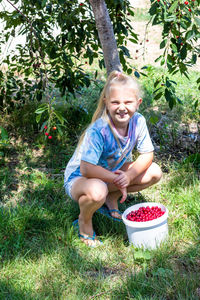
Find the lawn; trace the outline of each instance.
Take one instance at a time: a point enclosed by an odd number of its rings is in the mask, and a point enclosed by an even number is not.
[[[199,164],[199,143],[190,137],[189,125],[194,121],[197,125],[198,115],[192,104],[198,93],[193,86],[196,76],[192,72],[189,90],[182,78],[178,78],[178,91],[184,104],[176,107],[171,111],[162,99],[158,102],[153,102],[151,77],[141,79],[144,89],[144,102],[141,109],[147,120],[155,146],[155,161],[160,164],[163,171],[163,177],[160,183],[142,192],[130,195],[125,203],[120,205],[121,212],[135,203],[156,201],[165,205],[169,211],[169,237],[158,249],[142,251],[129,244],[125,226],[121,223],[116,223],[96,213],[94,217],[94,228],[104,243],[101,247],[94,249],[87,248],[78,238],[72,227],[72,221],[78,217],[79,211],[78,206],[65,195],[63,187],[63,173],[66,165],[74,150],[78,136],[85,125],[77,123],[77,118],[71,119],[70,130],[66,127],[64,137],[56,137],[51,140],[44,140],[44,133],[38,132],[34,119],[34,109],[24,108],[23,112],[17,111],[9,115],[1,115],[1,125],[7,129],[9,136],[9,144],[1,147],[4,155],[1,159],[0,178],[0,262],[1,266],[0,279],[0,299],[102,299],[200,299],[200,245]],[[94,100],[98,95],[102,85],[100,81],[97,86],[82,90],[80,109],[80,97],[72,101],[78,113],[92,114],[95,104]]]

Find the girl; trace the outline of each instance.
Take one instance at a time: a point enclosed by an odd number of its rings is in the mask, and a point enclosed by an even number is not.
[[[100,97],[97,108],[95,112],[90,125],[83,134],[80,139],[77,149],[67,165],[65,172],[64,184],[67,194],[73,199],[78,202],[80,210],[79,218],[75,222],[79,229],[79,238],[87,245],[93,247],[100,245],[101,241],[96,236],[93,230],[92,221],[93,214],[105,204],[108,212],[114,220],[121,220],[121,214],[118,208],[118,198],[122,196],[120,203],[124,202],[127,196],[127,192],[136,192],[146,188],[159,181],[162,175],[162,173],[158,165],[152,162],[154,149],[150,138],[144,117],[136,111],[142,102],[139,85],[133,78],[117,71],[113,71],[109,76]],[[132,151],[135,145],[139,154],[138,158],[133,162],[130,160]]]

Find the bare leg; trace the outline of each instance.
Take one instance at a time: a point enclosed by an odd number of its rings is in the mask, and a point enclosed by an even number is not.
[[[121,193],[118,189],[117,191],[111,192],[108,193],[107,197],[105,202],[108,207],[110,210],[115,209],[119,210],[118,209],[118,200],[121,195]],[[120,214],[117,212],[111,212],[112,217],[121,219],[121,214]]]
[[[93,232],[92,219],[94,212],[104,204],[108,191],[107,186],[104,182],[99,179],[88,179],[83,177],[76,180],[73,185],[71,193],[74,200],[78,202],[80,210],[79,219],[79,226],[80,234],[88,236],[92,236]],[[83,240],[86,244],[91,245],[95,241],[87,240]]]

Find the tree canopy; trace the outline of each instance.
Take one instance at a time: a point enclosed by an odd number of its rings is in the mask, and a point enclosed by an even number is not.
[[[105,68],[105,54],[103,54],[98,32],[99,28],[95,22],[93,1],[86,0],[82,2],[75,0],[71,1],[59,0],[33,0],[14,1],[6,0],[13,8],[13,12],[1,11],[0,16],[5,23],[5,27],[1,35],[0,43],[6,43],[11,35],[15,36],[20,28],[20,34],[26,35],[26,44],[17,46],[18,51],[6,57],[4,61],[8,67],[6,74],[0,71],[0,107],[19,105],[24,103],[27,98],[41,100],[43,96],[45,89],[53,86],[59,89],[63,97],[67,98],[68,93],[73,93],[81,88],[90,84],[90,76],[85,70],[85,64],[91,64],[97,59],[100,68]],[[199,8],[200,0],[181,1],[177,0],[164,1],[160,0],[151,0],[151,6],[149,12],[149,23],[155,25],[160,24],[163,29],[160,44],[163,54],[157,58],[161,65],[166,67],[170,75],[179,72],[189,78],[188,68],[196,64],[200,52],[198,41],[200,34],[200,12]],[[138,41],[137,35],[132,28],[134,10],[130,5],[129,0],[105,0],[107,11],[112,24],[122,70],[130,75],[134,70],[134,61],[126,58],[131,58],[127,45],[128,40],[137,45]],[[171,108],[179,101],[175,92],[175,82],[169,79],[165,72],[154,84],[155,89],[154,94],[155,99],[165,96]],[[196,80],[200,90],[200,78]],[[139,76],[138,71],[134,75]]]

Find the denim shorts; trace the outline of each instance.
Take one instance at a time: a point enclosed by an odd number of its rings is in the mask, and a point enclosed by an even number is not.
[[[77,179],[82,178],[82,176],[77,176],[73,178],[69,181],[64,182],[64,187],[67,194],[72,200],[73,198],[71,194],[71,192],[72,186]]]

